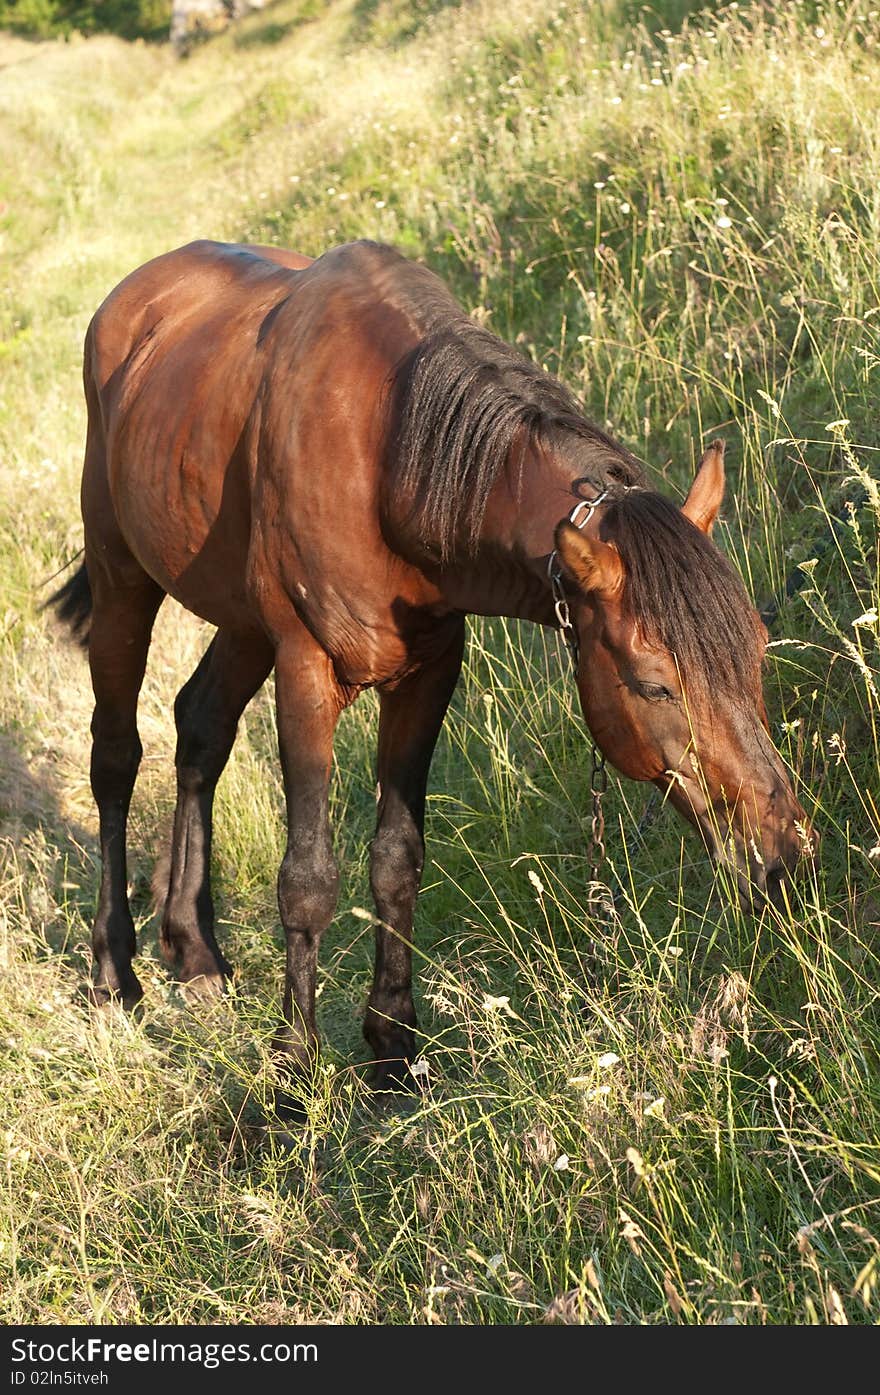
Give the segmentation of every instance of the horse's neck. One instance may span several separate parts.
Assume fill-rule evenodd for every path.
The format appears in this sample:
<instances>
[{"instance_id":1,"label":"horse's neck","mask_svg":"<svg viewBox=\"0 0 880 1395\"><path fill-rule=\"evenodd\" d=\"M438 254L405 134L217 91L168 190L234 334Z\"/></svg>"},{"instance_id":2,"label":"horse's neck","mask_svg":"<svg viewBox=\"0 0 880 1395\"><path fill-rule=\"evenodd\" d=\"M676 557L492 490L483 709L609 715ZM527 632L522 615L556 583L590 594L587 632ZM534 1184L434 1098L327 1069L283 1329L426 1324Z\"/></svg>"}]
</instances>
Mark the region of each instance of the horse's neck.
<instances>
[{"instance_id":1,"label":"horse's neck","mask_svg":"<svg viewBox=\"0 0 880 1395\"><path fill-rule=\"evenodd\" d=\"M564 462L543 460L537 466L524 468L515 493L505 475L499 478L490 496L475 556L457 561L444 569L440 586L454 607L473 613L523 619L543 624L555 624L553 602L547 569L548 557L554 547L554 534L557 524L566 517L577 497L572 488L576 473Z\"/></svg>"}]
</instances>

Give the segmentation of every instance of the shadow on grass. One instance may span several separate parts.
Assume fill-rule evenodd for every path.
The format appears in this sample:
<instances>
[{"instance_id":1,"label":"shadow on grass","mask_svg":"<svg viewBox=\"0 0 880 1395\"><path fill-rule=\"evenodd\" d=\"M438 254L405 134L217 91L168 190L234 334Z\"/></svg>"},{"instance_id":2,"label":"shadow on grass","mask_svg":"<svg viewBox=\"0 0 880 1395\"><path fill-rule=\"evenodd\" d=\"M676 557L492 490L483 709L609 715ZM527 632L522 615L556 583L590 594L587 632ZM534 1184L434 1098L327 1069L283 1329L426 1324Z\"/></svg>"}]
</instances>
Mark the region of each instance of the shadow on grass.
<instances>
[{"instance_id":1,"label":"shadow on grass","mask_svg":"<svg viewBox=\"0 0 880 1395\"><path fill-rule=\"evenodd\" d=\"M100 869L97 834L66 812L59 776L49 753L26 754L27 735L14 724L0 727L0 870L3 874L4 898L10 905L18 900L23 919L32 920L39 939L81 975L88 973L79 926L88 934L95 913ZM132 874L131 903L136 920L152 913L149 867L153 860L150 850L130 843Z\"/></svg>"}]
</instances>

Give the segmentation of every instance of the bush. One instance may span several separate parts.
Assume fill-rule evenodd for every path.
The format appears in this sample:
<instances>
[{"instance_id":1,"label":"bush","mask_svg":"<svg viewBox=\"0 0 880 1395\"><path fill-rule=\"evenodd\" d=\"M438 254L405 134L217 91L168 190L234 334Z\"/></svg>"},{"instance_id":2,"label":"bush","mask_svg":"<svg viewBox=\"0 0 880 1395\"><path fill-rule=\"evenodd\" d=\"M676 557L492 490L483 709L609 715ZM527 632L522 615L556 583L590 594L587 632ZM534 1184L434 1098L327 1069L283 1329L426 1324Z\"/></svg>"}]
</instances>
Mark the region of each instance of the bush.
<instances>
[{"instance_id":1,"label":"bush","mask_svg":"<svg viewBox=\"0 0 880 1395\"><path fill-rule=\"evenodd\" d=\"M171 0L0 0L0 27L41 38L69 34L74 31L86 34L110 32L125 38L167 39L171 14Z\"/></svg>"}]
</instances>

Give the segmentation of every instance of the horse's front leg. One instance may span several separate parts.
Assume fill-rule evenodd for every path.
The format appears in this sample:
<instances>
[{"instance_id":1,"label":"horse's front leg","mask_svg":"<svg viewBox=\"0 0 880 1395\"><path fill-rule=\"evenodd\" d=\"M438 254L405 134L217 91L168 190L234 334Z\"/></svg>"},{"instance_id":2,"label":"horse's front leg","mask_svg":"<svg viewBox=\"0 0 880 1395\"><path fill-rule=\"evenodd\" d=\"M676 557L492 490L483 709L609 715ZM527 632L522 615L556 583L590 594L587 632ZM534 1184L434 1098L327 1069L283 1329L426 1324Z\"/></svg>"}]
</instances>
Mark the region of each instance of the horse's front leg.
<instances>
[{"instance_id":1,"label":"horse's front leg","mask_svg":"<svg viewBox=\"0 0 880 1395\"><path fill-rule=\"evenodd\" d=\"M292 1121L302 1121L301 1087L308 1079L318 1054L315 996L319 942L335 913L339 880L328 815L328 800L334 730L344 703L329 657L300 623L278 646L275 663L278 736L287 807L288 839L278 878L278 905L286 939L286 969L283 1008L284 1022L276 1037L280 1083L276 1096L276 1112Z\"/></svg>"},{"instance_id":2,"label":"horse's front leg","mask_svg":"<svg viewBox=\"0 0 880 1395\"><path fill-rule=\"evenodd\" d=\"M412 945L414 910L422 875L424 856L424 820L427 779L433 752L462 664L464 620L456 619L449 641L439 656L397 685L381 693L378 764L378 820L371 848L371 885L377 913L375 974L364 1023L364 1034L375 1055L374 1087L380 1091L413 1084L408 1068L414 1058L416 1017L412 995Z\"/></svg>"}]
</instances>

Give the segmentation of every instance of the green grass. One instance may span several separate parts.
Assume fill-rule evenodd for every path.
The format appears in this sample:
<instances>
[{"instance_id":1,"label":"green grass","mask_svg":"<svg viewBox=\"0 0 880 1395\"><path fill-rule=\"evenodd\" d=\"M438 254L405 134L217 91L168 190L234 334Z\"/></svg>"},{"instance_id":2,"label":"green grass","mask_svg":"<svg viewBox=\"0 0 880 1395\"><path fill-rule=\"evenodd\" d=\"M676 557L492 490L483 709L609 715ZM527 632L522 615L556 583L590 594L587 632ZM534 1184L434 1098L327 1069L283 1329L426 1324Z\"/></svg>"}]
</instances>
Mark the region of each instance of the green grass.
<instances>
[{"instance_id":1,"label":"green grass","mask_svg":"<svg viewBox=\"0 0 880 1395\"><path fill-rule=\"evenodd\" d=\"M880 359L880 63L875 22L861 5L742 4L701 13L687 4L396 3L280 1L178 63L164 48L101 38L35 45L0 36L0 665L0 1034L4 1147L0 1151L0 1321L13 1322L381 1322L876 1323L880 1299L878 1004L880 824L877 367ZM297 1160L263 1134L283 958L273 888L284 835L270 686L251 706L218 796L216 867L222 943L239 970L234 995L204 1016L186 1006L158 957L149 878L167 839L173 796L171 703L209 636L170 603L160 617L140 709L145 755L132 813L130 869L147 1003L138 1018L93 1021L81 1000L98 869L86 739L91 704L85 665L38 609L48 577L82 545L77 496L84 421L79 354L87 320L110 286L142 260L197 235L276 241L312 253L352 236L384 238L436 268L475 316L567 380L671 494L684 493L703 436L725 436L731 478L720 538L762 603L802 578L776 621L765 676L774 734L824 835L819 876L801 886L788 914L745 919L670 811L640 830L646 791L611 779L607 873L619 896L613 925L593 924L588 913L589 751L555 636L522 625L472 621L465 670L435 759L428 816L428 861L417 923L417 997L429 1076L415 1113L377 1113L366 1089L360 1022L372 968L366 852L373 815L375 700L364 697L340 723L332 808L345 879L337 920L322 945L319 1009L325 1047Z\"/></svg>"}]
</instances>

